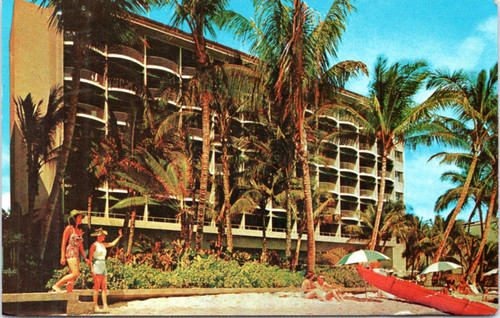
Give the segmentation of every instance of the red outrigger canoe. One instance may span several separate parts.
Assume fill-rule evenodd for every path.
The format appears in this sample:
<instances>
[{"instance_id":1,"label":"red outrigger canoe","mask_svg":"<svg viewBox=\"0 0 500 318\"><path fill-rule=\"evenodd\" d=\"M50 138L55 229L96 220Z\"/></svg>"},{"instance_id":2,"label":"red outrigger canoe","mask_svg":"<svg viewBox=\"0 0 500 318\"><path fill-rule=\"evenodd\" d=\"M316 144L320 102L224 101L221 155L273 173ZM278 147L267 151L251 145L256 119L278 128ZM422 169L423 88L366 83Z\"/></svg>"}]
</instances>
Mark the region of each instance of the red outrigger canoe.
<instances>
[{"instance_id":1,"label":"red outrigger canoe","mask_svg":"<svg viewBox=\"0 0 500 318\"><path fill-rule=\"evenodd\" d=\"M389 277L378 274L358 264L357 271L364 280L373 286L388 293L411 302L429 306L448 313L456 315L492 315L496 313L497 309L482 303L471 301L467 299L458 298L427 289L411 282L401 280L394 277Z\"/></svg>"}]
</instances>

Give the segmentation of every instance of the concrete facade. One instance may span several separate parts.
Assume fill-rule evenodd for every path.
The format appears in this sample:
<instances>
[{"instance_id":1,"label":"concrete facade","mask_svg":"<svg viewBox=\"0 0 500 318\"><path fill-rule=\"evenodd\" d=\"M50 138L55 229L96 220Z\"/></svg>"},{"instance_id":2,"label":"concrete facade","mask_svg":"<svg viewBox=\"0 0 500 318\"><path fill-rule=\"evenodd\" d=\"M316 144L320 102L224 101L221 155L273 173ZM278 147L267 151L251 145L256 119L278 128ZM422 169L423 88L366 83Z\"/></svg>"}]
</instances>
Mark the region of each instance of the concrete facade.
<instances>
[{"instance_id":1,"label":"concrete facade","mask_svg":"<svg viewBox=\"0 0 500 318\"><path fill-rule=\"evenodd\" d=\"M147 84L153 96L159 91L158 78L169 78L180 82L191 79L194 73L193 42L189 34L143 17L137 16L131 21L146 40L148 44L132 46L117 45L100 49L95 48L89 49L88 56L93 62L81 72L82 87L86 90L85 100L81 100L77 114L77 130L81 129L82 135L107 133L109 124L109 113L113 111L119 126L125 126L128 116L124 105L139 100L139 94L131 79L110 66L109 72L104 72L103 61L109 61L110 65L122 65L144 75L142 84ZM377 202L377 185L380 181L380 156L376 146L357 139L340 140L338 144L326 142L322 147L328 159L324 164L317 164L311 167L311 172L317 182L316 186L327 189L337 200L333 221L320 224L315 228L315 236L318 253L338 247L358 249L364 247L367 242L353 237L343 230L346 224L361 224L359 211ZM71 81L72 60L71 51L73 44L71 34L66 32L63 36L47 26L48 15L33 4L20 0L16 0L15 4L11 40L11 93L13 97L24 96L29 92L37 99L46 99L51 86ZM11 101L11 173L12 205L26 206L26 172L21 160L23 152L17 126L13 104ZM136 227L138 232L155 233L166 239L179 239L180 221L156 207L146 205L137 215ZM106 184L102 184L92 207L92 224L98 226L113 227L123 226L124 215L110 210L114 200L126 197L126 189L112 189ZM262 228L253 215L241 215L236 217L233 226L234 248L262 249ZM387 174L385 200L404 200L404 151L401 146L390 154ZM269 249L284 250L285 236L283 221L285 210L270 201L266 207L268 212L266 234ZM210 41L207 46L209 53L214 59L243 65L253 63L255 57ZM362 128L352 123L341 111L321 116L319 124L358 131ZM399 270L404 270L404 261L401 257L402 247L392 241L387 243L387 253L394 261L392 265ZM196 106L182 105L178 101L176 92L170 92L166 98L171 109L184 108L200 112ZM220 163L216 157L221 145L215 140L209 172L213 175L220 173ZM210 240L216 239L217 229L213 222L206 221L204 247L208 247ZM49 169L42 176L43 190L40 197L46 198L50 189L54 171ZM190 132L192 140L201 144L201 127L191 127ZM362 99L360 95L345 91L342 97L347 103ZM86 210L87 206L81 202L73 203L69 201L66 211L73 209ZM298 237L297 224L293 224L292 232L293 248ZM242 126L255 124L251 118L238 118ZM306 249L306 235L302 236L302 250ZM104 99L98 96L114 97Z\"/></svg>"}]
</instances>

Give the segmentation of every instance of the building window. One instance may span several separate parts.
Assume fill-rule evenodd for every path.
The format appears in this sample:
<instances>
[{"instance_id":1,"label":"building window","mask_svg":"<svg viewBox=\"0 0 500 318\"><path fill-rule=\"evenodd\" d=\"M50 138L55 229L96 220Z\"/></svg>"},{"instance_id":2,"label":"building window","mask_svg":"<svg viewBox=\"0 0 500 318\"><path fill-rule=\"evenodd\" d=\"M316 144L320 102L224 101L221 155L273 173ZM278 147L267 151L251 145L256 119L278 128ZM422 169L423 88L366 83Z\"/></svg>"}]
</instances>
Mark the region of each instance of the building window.
<instances>
[{"instance_id":1,"label":"building window","mask_svg":"<svg viewBox=\"0 0 500 318\"><path fill-rule=\"evenodd\" d=\"M396 192L396 201L403 201L403 193Z\"/></svg>"},{"instance_id":2,"label":"building window","mask_svg":"<svg viewBox=\"0 0 500 318\"><path fill-rule=\"evenodd\" d=\"M403 162L403 153L401 151L397 151L396 149L395 153L395 157L398 162Z\"/></svg>"},{"instance_id":3,"label":"building window","mask_svg":"<svg viewBox=\"0 0 500 318\"><path fill-rule=\"evenodd\" d=\"M399 171L395 171L395 178L397 182L403 182L403 173Z\"/></svg>"}]
</instances>

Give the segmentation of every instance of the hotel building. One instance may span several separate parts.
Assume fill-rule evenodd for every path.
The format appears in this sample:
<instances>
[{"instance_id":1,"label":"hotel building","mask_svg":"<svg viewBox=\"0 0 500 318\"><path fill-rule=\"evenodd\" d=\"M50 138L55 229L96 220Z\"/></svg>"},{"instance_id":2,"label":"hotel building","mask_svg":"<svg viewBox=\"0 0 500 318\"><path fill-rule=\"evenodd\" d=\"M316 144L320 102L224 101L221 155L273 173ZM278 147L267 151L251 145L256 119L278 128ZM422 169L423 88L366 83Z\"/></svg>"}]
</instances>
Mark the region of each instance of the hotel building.
<instances>
[{"instance_id":1,"label":"hotel building","mask_svg":"<svg viewBox=\"0 0 500 318\"><path fill-rule=\"evenodd\" d=\"M75 151L70 159L69 170L75 180L84 181L83 173L86 163L85 152L92 140L107 133L110 128L109 115L113 114L119 127L125 127L132 116L131 108L142 107L140 89L145 83L156 98L160 97L160 83L166 81L187 82L194 74L193 39L187 33L141 16L134 16L131 22L146 41L138 45L115 45L99 49L94 47L86 52L86 62L81 72L81 90L75 132L75 148L84 151ZM25 157L13 100L31 93L35 100L47 100L49 89L55 85L70 84L73 63L71 33L60 34L47 26L48 13L30 2L15 0L10 43L11 109L10 129L11 137L11 186L12 208L20 208L26 214L27 202L27 187ZM360 211L377 202L377 190L380 179L381 156L376 146L358 138L340 138L338 143L324 142L321 148L327 162L311 165L311 174L317 186L331 192L336 199L335 216L331 221L318 224L315 229L315 239L318 252L341 246L358 248L367 242L347 234L344 227L349 224L360 224ZM179 239L180 222L171 211L161 206L147 205L136 214L136 231L156 235L168 240ZM125 213L108 209L117 201L126 197L127 191L123 189L112 189L105 183L97 186L92 205L92 225L108 227L122 227ZM257 250L262 247L262 230L260 218L250 213L234 217L232 230L235 249ZM404 201L404 180L403 176L404 148L398 148L389 155L386 176L385 200ZM285 209L269 201L267 206L268 216L266 234L269 250L285 250ZM213 59L230 63L244 65L253 63L255 57L208 40L207 49ZM320 117L317 128L334 127L343 130L358 131L362 129L339 112ZM66 185L59 209L67 211L72 209L87 210L88 198L72 195L74 189ZM391 257L396 268L404 271L404 261L401 256L404 247L392 240L387 245L386 254ZM40 198L46 198L51 188L55 169L46 166L40 177ZM215 136L212 146L210 174L220 173L220 143ZM175 111L183 107L202 113L200 107L180 104L175 91L171 91L166 97L169 109ZM214 221L206 220L204 231L204 248L218 235ZM358 102L365 97L344 90L342 100L346 103ZM189 132L193 142L201 144L201 124L190 128ZM257 124L247 118L239 117L239 124L243 127ZM292 248L297 238L297 225L293 224Z\"/></svg>"}]
</instances>

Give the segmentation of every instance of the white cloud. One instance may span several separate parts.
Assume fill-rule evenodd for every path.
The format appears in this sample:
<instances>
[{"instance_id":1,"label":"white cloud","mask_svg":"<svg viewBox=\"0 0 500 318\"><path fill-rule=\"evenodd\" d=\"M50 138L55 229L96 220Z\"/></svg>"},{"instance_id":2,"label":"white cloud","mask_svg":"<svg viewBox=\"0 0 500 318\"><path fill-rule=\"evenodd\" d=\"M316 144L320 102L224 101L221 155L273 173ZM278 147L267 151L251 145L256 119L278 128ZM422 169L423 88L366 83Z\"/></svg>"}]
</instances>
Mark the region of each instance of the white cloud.
<instances>
[{"instance_id":1,"label":"white cloud","mask_svg":"<svg viewBox=\"0 0 500 318\"><path fill-rule=\"evenodd\" d=\"M1 201L2 209L6 210L10 209L11 205L11 198L10 193L3 193L1 199Z\"/></svg>"},{"instance_id":2,"label":"white cloud","mask_svg":"<svg viewBox=\"0 0 500 318\"><path fill-rule=\"evenodd\" d=\"M498 38L497 39L498 31L498 20L496 16L493 16L488 19L482 23L478 25L477 30L483 33L484 36L490 40L496 42Z\"/></svg>"}]
</instances>

